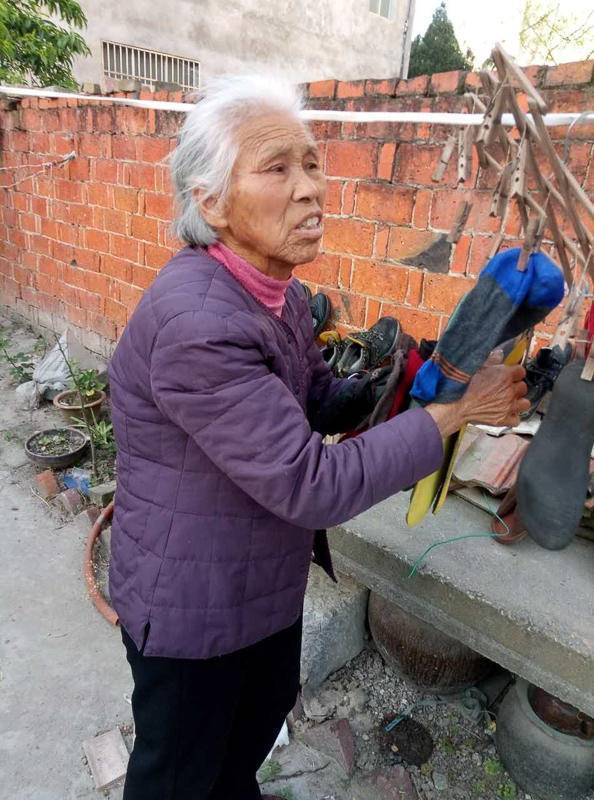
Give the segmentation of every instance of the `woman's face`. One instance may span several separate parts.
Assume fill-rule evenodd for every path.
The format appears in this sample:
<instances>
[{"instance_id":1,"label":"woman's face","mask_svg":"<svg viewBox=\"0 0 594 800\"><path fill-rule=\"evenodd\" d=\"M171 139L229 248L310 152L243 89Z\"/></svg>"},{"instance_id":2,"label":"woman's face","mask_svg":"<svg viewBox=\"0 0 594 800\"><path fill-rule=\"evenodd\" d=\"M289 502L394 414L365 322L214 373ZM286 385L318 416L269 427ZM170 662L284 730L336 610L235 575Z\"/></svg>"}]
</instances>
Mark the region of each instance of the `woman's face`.
<instances>
[{"instance_id":1,"label":"woman's face","mask_svg":"<svg viewBox=\"0 0 594 800\"><path fill-rule=\"evenodd\" d=\"M239 154L233 170L229 194L222 209L215 204L209 209L202 206L205 217L218 231L220 240L268 275L286 280L295 266L313 260L318 252L322 235L322 211L325 194L325 181L315 143L306 127L289 115L271 112L244 124L239 130ZM208 220L209 212L215 217Z\"/></svg>"}]
</instances>

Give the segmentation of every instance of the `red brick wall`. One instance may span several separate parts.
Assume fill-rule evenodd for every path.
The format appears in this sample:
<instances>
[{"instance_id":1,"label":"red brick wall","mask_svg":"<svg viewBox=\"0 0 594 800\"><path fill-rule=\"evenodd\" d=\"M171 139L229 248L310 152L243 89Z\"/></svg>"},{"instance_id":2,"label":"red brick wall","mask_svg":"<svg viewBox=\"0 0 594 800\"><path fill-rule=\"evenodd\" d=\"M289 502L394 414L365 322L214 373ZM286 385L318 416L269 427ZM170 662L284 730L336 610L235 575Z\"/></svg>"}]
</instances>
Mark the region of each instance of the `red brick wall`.
<instances>
[{"instance_id":1,"label":"red brick wall","mask_svg":"<svg viewBox=\"0 0 594 800\"><path fill-rule=\"evenodd\" d=\"M143 290L178 246L168 233L173 207L166 159L185 115L90 101L31 99L4 102L0 109L1 165L0 185L6 186L37 169L18 170L53 160L74 150L75 160L3 190L0 201L0 300L31 321L58 331L66 320L103 343L116 341ZM459 297L471 286L490 248L497 221L488 216L493 175L486 173L477 181L475 163L468 190L455 189L455 158L440 185L430 180L448 131L443 125L316 123L313 127L322 149L328 184L323 254L311 265L300 268L297 273L315 289L322 289L332 298L335 324L344 331L371 324L382 314L396 314L407 331L417 336L437 336ZM456 72L404 81L317 82L306 87L312 107L358 109L465 111L464 90L478 90L477 75ZM594 108L593 62L549 68L529 67L530 77L539 84L553 111L581 111ZM425 269L423 251L449 229L459 199L465 191L472 193L474 206L465 235L440 264L445 274ZM578 180L594 191L593 125L576 127L570 149L570 163ZM518 234L518 221L511 217L507 230L510 244ZM552 131L561 148L566 128Z\"/></svg>"}]
</instances>

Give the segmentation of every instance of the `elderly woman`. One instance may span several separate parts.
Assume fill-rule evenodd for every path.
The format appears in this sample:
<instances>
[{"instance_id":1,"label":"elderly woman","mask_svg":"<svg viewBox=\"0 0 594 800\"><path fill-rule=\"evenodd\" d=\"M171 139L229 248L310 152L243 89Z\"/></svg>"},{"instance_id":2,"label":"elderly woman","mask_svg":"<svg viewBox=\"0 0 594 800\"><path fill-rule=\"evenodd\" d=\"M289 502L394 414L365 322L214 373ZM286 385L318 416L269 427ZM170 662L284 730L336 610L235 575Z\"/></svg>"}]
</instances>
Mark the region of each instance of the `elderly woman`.
<instances>
[{"instance_id":1,"label":"elderly woman","mask_svg":"<svg viewBox=\"0 0 594 800\"><path fill-rule=\"evenodd\" d=\"M187 118L171 163L179 209L176 230L186 245L164 268L139 303L119 343L111 364L113 418L118 446L118 487L113 525L110 588L134 680L133 711L137 730L123 797L127 800L254 800L262 797L255 777L296 699L299 686L302 608L316 530L339 524L434 471L442 460L442 439L470 420L493 424L513 424L526 404L522 368L486 367L473 379L462 402L410 410L344 443L328 446L309 420L323 407L329 408L347 384L332 376L313 340L311 316L303 289L292 275L295 267L316 258L322 236L325 181L316 144L300 118L300 101L291 87L274 80L246 77L216 80Z\"/></svg>"}]
</instances>

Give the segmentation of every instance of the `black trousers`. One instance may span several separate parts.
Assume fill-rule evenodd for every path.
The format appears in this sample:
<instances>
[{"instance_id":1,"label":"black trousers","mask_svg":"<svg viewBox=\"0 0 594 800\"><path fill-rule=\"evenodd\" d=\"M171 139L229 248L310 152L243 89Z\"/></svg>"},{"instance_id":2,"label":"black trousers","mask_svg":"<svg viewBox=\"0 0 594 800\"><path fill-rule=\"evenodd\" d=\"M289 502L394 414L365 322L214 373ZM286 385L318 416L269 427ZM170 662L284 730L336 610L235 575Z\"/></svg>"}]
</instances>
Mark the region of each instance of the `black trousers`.
<instances>
[{"instance_id":1,"label":"black trousers","mask_svg":"<svg viewBox=\"0 0 594 800\"><path fill-rule=\"evenodd\" d=\"M143 656L123 628L122 635L134 681L132 707L136 730L136 739L129 763L124 792L124 800L261 800L261 794L256 779L256 773L272 747L286 717L295 704L299 688L302 623L301 618L294 625L258 643L224 656L203 660L190 660Z\"/></svg>"}]
</instances>

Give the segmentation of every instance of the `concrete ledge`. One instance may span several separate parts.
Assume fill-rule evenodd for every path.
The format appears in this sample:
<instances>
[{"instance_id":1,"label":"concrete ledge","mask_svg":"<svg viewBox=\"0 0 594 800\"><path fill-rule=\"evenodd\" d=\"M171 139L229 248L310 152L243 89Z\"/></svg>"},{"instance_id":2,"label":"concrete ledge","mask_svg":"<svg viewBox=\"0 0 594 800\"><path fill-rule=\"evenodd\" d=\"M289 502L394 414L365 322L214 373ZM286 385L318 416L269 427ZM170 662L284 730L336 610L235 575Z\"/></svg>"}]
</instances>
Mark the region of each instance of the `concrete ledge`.
<instances>
[{"instance_id":1,"label":"concrete ledge","mask_svg":"<svg viewBox=\"0 0 594 800\"><path fill-rule=\"evenodd\" d=\"M415 577L407 578L411 566L429 545L452 537L489 532L489 515L452 495L438 516L430 516L417 528L407 529L404 519L410 494L404 493L387 500L331 532L330 539L336 566L371 589L461 641L480 653L589 714L594 713L594 545L578 538L563 552L548 552L527 539L512 547L499 546L486 537L446 544L431 551Z\"/></svg>"}]
</instances>

